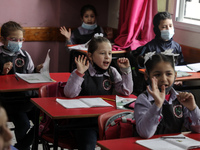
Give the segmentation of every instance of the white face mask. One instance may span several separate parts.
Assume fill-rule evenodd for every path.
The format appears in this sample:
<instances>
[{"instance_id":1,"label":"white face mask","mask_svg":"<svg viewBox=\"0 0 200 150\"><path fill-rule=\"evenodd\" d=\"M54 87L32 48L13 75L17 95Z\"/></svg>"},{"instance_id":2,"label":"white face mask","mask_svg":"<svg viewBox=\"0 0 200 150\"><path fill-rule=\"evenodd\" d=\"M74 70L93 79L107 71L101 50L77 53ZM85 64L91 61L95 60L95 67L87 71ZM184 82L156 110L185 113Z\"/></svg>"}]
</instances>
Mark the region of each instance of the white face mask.
<instances>
[{"instance_id":1,"label":"white face mask","mask_svg":"<svg viewBox=\"0 0 200 150\"><path fill-rule=\"evenodd\" d=\"M96 22L95 24L87 24L83 22L82 25L83 28L90 30L94 30L97 26Z\"/></svg>"},{"instance_id":2,"label":"white face mask","mask_svg":"<svg viewBox=\"0 0 200 150\"><path fill-rule=\"evenodd\" d=\"M8 44L6 48L12 52L18 52L22 47L22 42L8 41Z\"/></svg>"},{"instance_id":3,"label":"white face mask","mask_svg":"<svg viewBox=\"0 0 200 150\"><path fill-rule=\"evenodd\" d=\"M170 40L173 36L174 34L174 28L170 30L163 30L159 31L161 32L161 38L166 41Z\"/></svg>"}]
</instances>

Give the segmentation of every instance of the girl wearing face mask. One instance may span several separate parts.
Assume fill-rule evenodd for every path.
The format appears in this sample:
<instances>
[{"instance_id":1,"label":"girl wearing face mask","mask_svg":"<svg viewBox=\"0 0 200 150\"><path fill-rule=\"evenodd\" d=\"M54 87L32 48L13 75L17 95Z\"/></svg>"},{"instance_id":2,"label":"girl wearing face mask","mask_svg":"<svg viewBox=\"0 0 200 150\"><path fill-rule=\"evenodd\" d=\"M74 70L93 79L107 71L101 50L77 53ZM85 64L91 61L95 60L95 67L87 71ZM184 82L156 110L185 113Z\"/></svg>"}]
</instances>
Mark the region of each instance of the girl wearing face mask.
<instances>
[{"instance_id":1,"label":"girl wearing face mask","mask_svg":"<svg viewBox=\"0 0 200 150\"><path fill-rule=\"evenodd\" d=\"M176 78L176 73L174 67L174 53L168 54L170 53L155 54L154 52L150 52L145 55L145 62L144 64L146 69L145 78L146 80L150 80L150 85L148 86L146 91L139 95L136 101L134 112L136 123L136 128L139 135L144 138L149 138L155 135L160 134L181 133L185 129L199 133L200 133L200 109L196 104L194 96L190 93L186 92L176 92L172 86Z\"/></svg>"},{"instance_id":2,"label":"girl wearing face mask","mask_svg":"<svg viewBox=\"0 0 200 150\"><path fill-rule=\"evenodd\" d=\"M24 41L23 34L23 28L17 23L13 21L10 21L3 24L1 28L1 42L4 44L0 48L0 75L5 75L19 73L26 73L39 72L42 67L42 64L38 65L34 70L34 65L30 55L29 55L27 51L21 49ZM30 97L37 97L37 91L24 91L22 92L12 92L0 93L1 103L6 110L10 120L14 123L15 127L14 130L17 142L16 147L21 150L30 150L30 145L32 144L34 133L29 120L32 120L34 124L35 109L34 106L30 101Z\"/></svg>"},{"instance_id":3,"label":"girl wearing face mask","mask_svg":"<svg viewBox=\"0 0 200 150\"><path fill-rule=\"evenodd\" d=\"M84 44L90 40L94 35L96 33L104 33L102 27L98 26L96 21L97 13L95 7L91 5L86 5L81 8L81 13L80 11L81 17L82 25L76 29L72 32L71 33L71 29L67 30L64 26L60 28L60 30L61 34L65 36L67 41L67 45L70 44ZM112 40L113 36L113 32L112 29L108 28L106 31L106 35L109 40Z\"/></svg>"},{"instance_id":4,"label":"girl wearing face mask","mask_svg":"<svg viewBox=\"0 0 200 150\"><path fill-rule=\"evenodd\" d=\"M172 15L168 12L160 12L155 15L153 20L154 30L155 35L156 35L154 39L146 44L146 49L145 53L156 51L158 53L163 52L166 50L172 49L174 54L179 54L179 56L177 58L176 65L181 65L186 64L183 57L182 51L180 45L173 40L174 30L173 22L171 16Z\"/></svg>"}]
</instances>

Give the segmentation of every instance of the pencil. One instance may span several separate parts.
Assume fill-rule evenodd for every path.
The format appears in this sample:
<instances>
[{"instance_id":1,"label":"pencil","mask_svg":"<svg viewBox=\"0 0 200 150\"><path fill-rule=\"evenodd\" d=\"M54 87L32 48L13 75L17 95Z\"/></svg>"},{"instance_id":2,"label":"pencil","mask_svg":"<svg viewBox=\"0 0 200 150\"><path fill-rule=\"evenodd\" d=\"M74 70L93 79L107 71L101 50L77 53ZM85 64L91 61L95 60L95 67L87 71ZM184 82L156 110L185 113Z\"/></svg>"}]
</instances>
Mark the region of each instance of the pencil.
<instances>
[{"instance_id":1,"label":"pencil","mask_svg":"<svg viewBox=\"0 0 200 150\"><path fill-rule=\"evenodd\" d=\"M15 73L15 77L18 82L19 80L16 74Z\"/></svg>"},{"instance_id":2,"label":"pencil","mask_svg":"<svg viewBox=\"0 0 200 150\"><path fill-rule=\"evenodd\" d=\"M99 97L105 100L112 101L116 101L113 99L105 98L103 97Z\"/></svg>"}]
</instances>

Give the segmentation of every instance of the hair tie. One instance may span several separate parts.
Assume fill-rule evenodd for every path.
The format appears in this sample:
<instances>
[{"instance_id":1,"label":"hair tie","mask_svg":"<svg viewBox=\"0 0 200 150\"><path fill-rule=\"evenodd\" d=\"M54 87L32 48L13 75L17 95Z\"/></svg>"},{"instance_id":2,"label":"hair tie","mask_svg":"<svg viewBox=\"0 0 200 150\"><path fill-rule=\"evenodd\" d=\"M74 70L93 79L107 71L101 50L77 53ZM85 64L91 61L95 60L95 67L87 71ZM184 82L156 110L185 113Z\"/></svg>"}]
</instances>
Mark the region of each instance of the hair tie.
<instances>
[{"instance_id":1,"label":"hair tie","mask_svg":"<svg viewBox=\"0 0 200 150\"><path fill-rule=\"evenodd\" d=\"M103 37L103 34L101 33L96 33L95 35L94 33L94 38L101 37Z\"/></svg>"},{"instance_id":2,"label":"hair tie","mask_svg":"<svg viewBox=\"0 0 200 150\"><path fill-rule=\"evenodd\" d=\"M152 56L155 55L156 51L152 52L149 52L145 54L144 59L144 66L146 62L150 59L152 59Z\"/></svg>"},{"instance_id":3,"label":"hair tie","mask_svg":"<svg viewBox=\"0 0 200 150\"><path fill-rule=\"evenodd\" d=\"M171 56L179 56L179 54L176 54L172 52L174 50L172 49L168 49L168 50L163 51L165 52L161 52L161 54Z\"/></svg>"}]
</instances>

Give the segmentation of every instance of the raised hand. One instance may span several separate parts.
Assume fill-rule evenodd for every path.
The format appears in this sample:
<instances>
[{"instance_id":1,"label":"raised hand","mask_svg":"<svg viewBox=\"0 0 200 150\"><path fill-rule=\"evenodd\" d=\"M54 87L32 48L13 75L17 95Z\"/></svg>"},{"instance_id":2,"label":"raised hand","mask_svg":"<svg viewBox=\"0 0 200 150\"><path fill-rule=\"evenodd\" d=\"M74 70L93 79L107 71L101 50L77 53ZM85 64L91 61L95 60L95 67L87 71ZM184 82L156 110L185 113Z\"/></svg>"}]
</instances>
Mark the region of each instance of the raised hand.
<instances>
[{"instance_id":1,"label":"raised hand","mask_svg":"<svg viewBox=\"0 0 200 150\"><path fill-rule=\"evenodd\" d=\"M80 54L77 59L77 57L75 57L75 62L77 66L77 71L82 74L84 74L84 73L89 67L89 60L87 60L87 57L83 55L81 56Z\"/></svg>"},{"instance_id":2,"label":"raised hand","mask_svg":"<svg viewBox=\"0 0 200 150\"><path fill-rule=\"evenodd\" d=\"M121 68L128 68L130 65L128 58L122 57L124 58L119 58L117 61L118 66Z\"/></svg>"},{"instance_id":3,"label":"raised hand","mask_svg":"<svg viewBox=\"0 0 200 150\"><path fill-rule=\"evenodd\" d=\"M39 64L36 68L36 72L39 73L41 69L42 67L43 69L43 64Z\"/></svg>"},{"instance_id":4,"label":"raised hand","mask_svg":"<svg viewBox=\"0 0 200 150\"><path fill-rule=\"evenodd\" d=\"M5 63L3 67L3 70L2 74L7 75L12 68L13 67L13 63L12 62L9 62Z\"/></svg>"},{"instance_id":5,"label":"raised hand","mask_svg":"<svg viewBox=\"0 0 200 150\"><path fill-rule=\"evenodd\" d=\"M180 103L191 111L195 109L196 108L196 104L193 94L188 92L179 92L179 95L177 95L177 98Z\"/></svg>"},{"instance_id":6,"label":"raised hand","mask_svg":"<svg viewBox=\"0 0 200 150\"><path fill-rule=\"evenodd\" d=\"M157 107L161 108L164 102L165 98L165 87L163 84L161 87L161 91L158 86L158 82L156 78L157 77L153 77L151 80L151 85L152 89L151 90L149 86L147 86L147 88L148 92L152 95L155 101L155 103L157 106Z\"/></svg>"},{"instance_id":7,"label":"raised hand","mask_svg":"<svg viewBox=\"0 0 200 150\"><path fill-rule=\"evenodd\" d=\"M65 27L65 26L61 27L60 30L61 34L65 36L67 40L70 40L71 34L71 29L70 27L68 32L66 28Z\"/></svg>"},{"instance_id":8,"label":"raised hand","mask_svg":"<svg viewBox=\"0 0 200 150\"><path fill-rule=\"evenodd\" d=\"M113 29L109 27L108 26L105 30L105 32L107 36L108 39L111 40L113 39Z\"/></svg>"}]
</instances>

